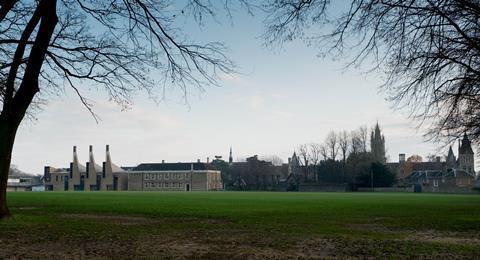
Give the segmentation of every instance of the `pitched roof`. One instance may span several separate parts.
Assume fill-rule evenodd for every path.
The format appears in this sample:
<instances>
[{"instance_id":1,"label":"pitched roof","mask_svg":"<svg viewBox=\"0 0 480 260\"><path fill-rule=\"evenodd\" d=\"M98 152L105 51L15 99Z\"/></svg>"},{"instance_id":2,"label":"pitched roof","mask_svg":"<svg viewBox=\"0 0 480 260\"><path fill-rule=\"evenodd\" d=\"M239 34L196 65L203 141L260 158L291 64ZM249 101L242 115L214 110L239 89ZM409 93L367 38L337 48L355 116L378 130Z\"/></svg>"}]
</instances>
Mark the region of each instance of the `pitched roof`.
<instances>
[{"instance_id":1,"label":"pitched roof","mask_svg":"<svg viewBox=\"0 0 480 260\"><path fill-rule=\"evenodd\" d=\"M204 163L142 163L131 170L134 171L190 171L193 164L193 170L216 170L216 169L213 165Z\"/></svg>"},{"instance_id":2,"label":"pitched roof","mask_svg":"<svg viewBox=\"0 0 480 260\"><path fill-rule=\"evenodd\" d=\"M413 162L412 165L412 171L433 171L431 170L438 171L443 171L445 162Z\"/></svg>"}]
</instances>

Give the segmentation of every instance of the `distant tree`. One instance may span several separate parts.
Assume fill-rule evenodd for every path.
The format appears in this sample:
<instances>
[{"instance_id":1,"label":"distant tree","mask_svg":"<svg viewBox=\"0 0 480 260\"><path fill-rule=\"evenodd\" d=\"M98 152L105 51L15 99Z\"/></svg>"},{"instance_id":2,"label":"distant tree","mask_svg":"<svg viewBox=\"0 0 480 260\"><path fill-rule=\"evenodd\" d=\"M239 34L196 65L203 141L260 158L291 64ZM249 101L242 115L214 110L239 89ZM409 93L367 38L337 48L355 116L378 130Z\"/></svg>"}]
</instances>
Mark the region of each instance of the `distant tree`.
<instances>
[{"instance_id":1,"label":"distant tree","mask_svg":"<svg viewBox=\"0 0 480 260\"><path fill-rule=\"evenodd\" d=\"M342 174L342 162L328 159L329 160L321 161L318 168L319 176L319 180L324 183L339 184L344 182Z\"/></svg>"},{"instance_id":2,"label":"distant tree","mask_svg":"<svg viewBox=\"0 0 480 260\"><path fill-rule=\"evenodd\" d=\"M350 144L349 136L347 132L345 131L343 131L338 134L339 141L338 139L340 149L342 156L342 175L344 180L345 180L346 168L346 161L349 150Z\"/></svg>"},{"instance_id":3,"label":"distant tree","mask_svg":"<svg viewBox=\"0 0 480 260\"><path fill-rule=\"evenodd\" d=\"M409 162L423 162L423 158L419 155L410 155L412 156L408 157L406 161Z\"/></svg>"},{"instance_id":4,"label":"distant tree","mask_svg":"<svg viewBox=\"0 0 480 260\"><path fill-rule=\"evenodd\" d=\"M430 162L435 162L439 159L440 159L442 158L434 154L430 154L428 155L427 156L427 161Z\"/></svg>"},{"instance_id":5,"label":"distant tree","mask_svg":"<svg viewBox=\"0 0 480 260\"><path fill-rule=\"evenodd\" d=\"M301 144L303 145L299 145L297 150L298 152L297 157L298 155L300 165L302 166L304 176L306 181L308 180L308 170L310 157L310 153L308 144Z\"/></svg>"},{"instance_id":6,"label":"distant tree","mask_svg":"<svg viewBox=\"0 0 480 260\"><path fill-rule=\"evenodd\" d=\"M359 152L355 153L350 153L347 159L346 166L346 178L348 182L355 186L359 176L364 173L365 173L366 169L370 169L371 164L375 161L371 153L369 152Z\"/></svg>"},{"instance_id":7,"label":"distant tree","mask_svg":"<svg viewBox=\"0 0 480 260\"><path fill-rule=\"evenodd\" d=\"M316 143L310 143L309 146L309 156L311 164L311 165L313 169L314 180L317 181L318 181L318 174L317 169L321 159L321 154L322 148L320 144Z\"/></svg>"},{"instance_id":8,"label":"distant tree","mask_svg":"<svg viewBox=\"0 0 480 260\"><path fill-rule=\"evenodd\" d=\"M328 148L325 144L321 144L319 148L320 148L320 153L322 157L323 161L327 161L329 157L329 153Z\"/></svg>"},{"instance_id":9,"label":"distant tree","mask_svg":"<svg viewBox=\"0 0 480 260\"><path fill-rule=\"evenodd\" d=\"M369 133L368 135L368 130L367 126L360 126L358 130L358 136L360 143L362 149L361 152L367 152L367 147L368 139Z\"/></svg>"},{"instance_id":10,"label":"distant tree","mask_svg":"<svg viewBox=\"0 0 480 260\"><path fill-rule=\"evenodd\" d=\"M395 173L391 172L387 166L379 162L373 162L368 167L363 167L361 171L357 177L357 185L360 187L371 187L373 180L373 187L390 187L395 183L396 177Z\"/></svg>"},{"instance_id":11,"label":"distant tree","mask_svg":"<svg viewBox=\"0 0 480 260\"><path fill-rule=\"evenodd\" d=\"M409 157L408 157L405 163L404 168L404 177L408 176L412 173L414 165L414 163L423 162L423 158L419 155L413 155Z\"/></svg>"},{"instance_id":12,"label":"distant tree","mask_svg":"<svg viewBox=\"0 0 480 260\"><path fill-rule=\"evenodd\" d=\"M339 1L321 0L308 1L288 0L274 0L265 4L269 16L266 20L266 44L279 44L297 39L301 39L312 45L319 45L321 52L319 56L330 55L339 56L353 51L353 57L348 64L354 66L369 64L374 69L368 71L379 71L386 74L383 87L389 98L398 108L407 107L415 118L423 119L420 122L433 122L428 132L432 138L452 140L467 132L474 142L480 143L480 86L480 65L478 61L480 57L480 2L469 0L353 0L345 5ZM330 4L335 4L336 8L330 8ZM339 10L338 6L344 6L344 10Z\"/></svg>"},{"instance_id":13,"label":"distant tree","mask_svg":"<svg viewBox=\"0 0 480 260\"><path fill-rule=\"evenodd\" d=\"M367 144L368 132L367 127L364 126L360 127L356 130L352 131L350 135L351 139L351 153L362 153L367 152Z\"/></svg>"},{"instance_id":14,"label":"distant tree","mask_svg":"<svg viewBox=\"0 0 480 260\"><path fill-rule=\"evenodd\" d=\"M108 94L109 99L123 106L128 106L133 92L143 90L150 94L158 85L162 88L176 87L185 92L191 87L202 88L208 84L218 85L218 73L233 73L233 63L225 56L223 44L216 42L201 44L189 41L175 22L180 17L191 17L201 24L204 17L214 16L216 9L210 0L188 0L176 8L172 8L173 1L136 0L130 1L52 0L5 0L0 2L0 103L2 107L0 114L0 219L10 215L7 205L6 188L13 146L18 127L33 104L53 93L62 93L65 87L70 88L78 95L79 99L96 119L91 103L83 94L82 89L102 89ZM158 75L161 80L157 83L149 76ZM227 8L230 1L224 1ZM240 0L241 5L247 3Z\"/></svg>"},{"instance_id":15,"label":"distant tree","mask_svg":"<svg viewBox=\"0 0 480 260\"><path fill-rule=\"evenodd\" d=\"M265 156L261 156L261 160L268 161L266 162L270 162L275 166L281 166L283 163L283 159L277 155L263 155Z\"/></svg>"},{"instance_id":16,"label":"distant tree","mask_svg":"<svg viewBox=\"0 0 480 260\"><path fill-rule=\"evenodd\" d=\"M230 171L230 166L228 162L227 162L220 158L222 157L218 157L214 160L212 160L211 164L218 170L221 172L222 181L224 184L228 184L232 183L233 179L231 178Z\"/></svg>"},{"instance_id":17,"label":"distant tree","mask_svg":"<svg viewBox=\"0 0 480 260\"><path fill-rule=\"evenodd\" d=\"M335 161L337 156L339 147L338 142L337 134L333 131L330 131L325 140L325 146L327 147L329 155L329 159Z\"/></svg>"}]
</instances>

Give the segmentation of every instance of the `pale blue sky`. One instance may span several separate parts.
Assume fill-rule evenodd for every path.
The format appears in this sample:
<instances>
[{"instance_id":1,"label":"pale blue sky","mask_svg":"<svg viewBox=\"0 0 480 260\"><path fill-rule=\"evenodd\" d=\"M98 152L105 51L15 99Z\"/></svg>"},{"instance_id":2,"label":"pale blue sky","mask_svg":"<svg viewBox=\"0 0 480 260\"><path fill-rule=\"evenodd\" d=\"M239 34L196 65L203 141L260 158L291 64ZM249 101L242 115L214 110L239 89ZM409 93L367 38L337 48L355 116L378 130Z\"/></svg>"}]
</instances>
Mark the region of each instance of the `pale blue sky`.
<instances>
[{"instance_id":1,"label":"pale blue sky","mask_svg":"<svg viewBox=\"0 0 480 260\"><path fill-rule=\"evenodd\" d=\"M138 94L131 110L122 112L120 107L103 99L103 93L87 92L88 97L96 100L95 112L103 119L97 124L73 93L68 91L60 100L53 100L38 116L38 122L24 123L18 132L12 162L21 169L33 173L43 173L43 166L67 167L71 159L72 146L77 144L80 160L84 163L88 158L88 145L93 144L97 162L104 161L105 144L110 144L113 161L122 166L134 165L143 162L159 162L164 159L169 162L205 160L219 154L228 157L228 150L231 145L236 159L254 155L279 155L285 162L299 144L310 142L322 142L329 131L353 130L362 125L373 126L378 120L385 134L387 150L391 160L398 160L398 153L426 155L435 152L435 144L422 142L422 132L416 129L416 123L409 120L403 111L394 111L378 88L380 83L378 74L363 75L360 70L342 70L346 60L333 61L316 57L317 50L300 42L286 44L282 49L263 48L261 17L252 17L242 14L234 16L233 27L228 24L207 23L201 30L190 24L183 26L191 38L202 41L223 41L230 47L229 55L238 65L240 74L223 76L222 87L208 87L204 93L194 89L189 90L189 106L184 105L179 91L167 91L167 100L157 106L144 95Z\"/></svg>"}]
</instances>

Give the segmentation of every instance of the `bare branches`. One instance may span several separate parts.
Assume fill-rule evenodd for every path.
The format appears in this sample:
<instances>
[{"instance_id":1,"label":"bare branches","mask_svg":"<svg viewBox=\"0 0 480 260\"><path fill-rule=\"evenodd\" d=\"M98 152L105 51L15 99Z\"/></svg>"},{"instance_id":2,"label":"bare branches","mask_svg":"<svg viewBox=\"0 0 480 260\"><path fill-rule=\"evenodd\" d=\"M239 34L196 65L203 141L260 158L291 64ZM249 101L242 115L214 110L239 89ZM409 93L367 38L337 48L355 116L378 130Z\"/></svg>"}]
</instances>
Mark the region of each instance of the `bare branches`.
<instances>
[{"instance_id":1,"label":"bare branches","mask_svg":"<svg viewBox=\"0 0 480 260\"><path fill-rule=\"evenodd\" d=\"M139 90L145 90L153 99L155 88L178 88L182 90L186 99L187 91L193 87L202 91L206 85L219 85L218 73L233 73L235 65L225 54L226 47L220 42L195 43L190 41L175 24L177 17L190 15L214 17L218 5L206 0L187 1L186 6L176 6L172 1L128 0L106 2L87 0L58 0L58 6L55 11L58 18L58 23L41 64L45 64L40 72L40 95L55 92L61 92L64 87L71 87L89 111L93 114L91 103L82 95L80 89L86 86L102 89L109 95L110 99L124 107L131 103L132 94ZM0 89L0 99L4 107L18 90L23 78L31 50L34 45L40 17L40 5L35 1L4 1L0 8L0 77L4 83ZM225 0L223 8L230 8L230 0ZM247 1L241 0L240 7L249 6ZM2 18L3 11L7 14Z\"/></svg>"},{"instance_id":2,"label":"bare branches","mask_svg":"<svg viewBox=\"0 0 480 260\"><path fill-rule=\"evenodd\" d=\"M466 131L480 143L480 126L478 122L480 91L478 84L480 80L480 23L480 4L476 1L466 1L399 0L369 1L353 0L348 9L341 14L331 11L331 19L327 18L329 1L297 1L275 0L267 21L266 40L268 44L300 39L320 46L322 55L340 56L347 51L354 53L354 58L347 64L356 66L364 64L371 66L370 71L376 70L386 74L386 79L382 87L394 104L399 108L407 108L413 117L430 124L430 136L435 139L442 139L461 134ZM327 32L318 35L314 33L320 28Z\"/></svg>"}]
</instances>

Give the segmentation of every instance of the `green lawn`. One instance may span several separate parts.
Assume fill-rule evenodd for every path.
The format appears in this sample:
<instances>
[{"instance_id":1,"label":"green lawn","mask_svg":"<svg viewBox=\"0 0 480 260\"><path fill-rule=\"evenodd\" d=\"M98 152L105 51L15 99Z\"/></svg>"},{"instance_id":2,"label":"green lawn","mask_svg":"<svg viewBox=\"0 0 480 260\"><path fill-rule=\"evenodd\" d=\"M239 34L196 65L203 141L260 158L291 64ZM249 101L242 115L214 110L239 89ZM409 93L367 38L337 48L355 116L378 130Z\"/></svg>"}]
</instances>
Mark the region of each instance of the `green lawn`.
<instances>
[{"instance_id":1,"label":"green lawn","mask_svg":"<svg viewBox=\"0 0 480 260\"><path fill-rule=\"evenodd\" d=\"M15 218L0 223L0 258L24 257L41 258L57 257L62 258L162 258L306 258L314 257L327 258L344 257L409 258L415 257L432 258L475 258L480 256L480 195L411 194L391 193L280 193L258 192L116 192L68 193L47 192L43 193L9 193L9 206Z\"/></svg>"}]
</instances>

